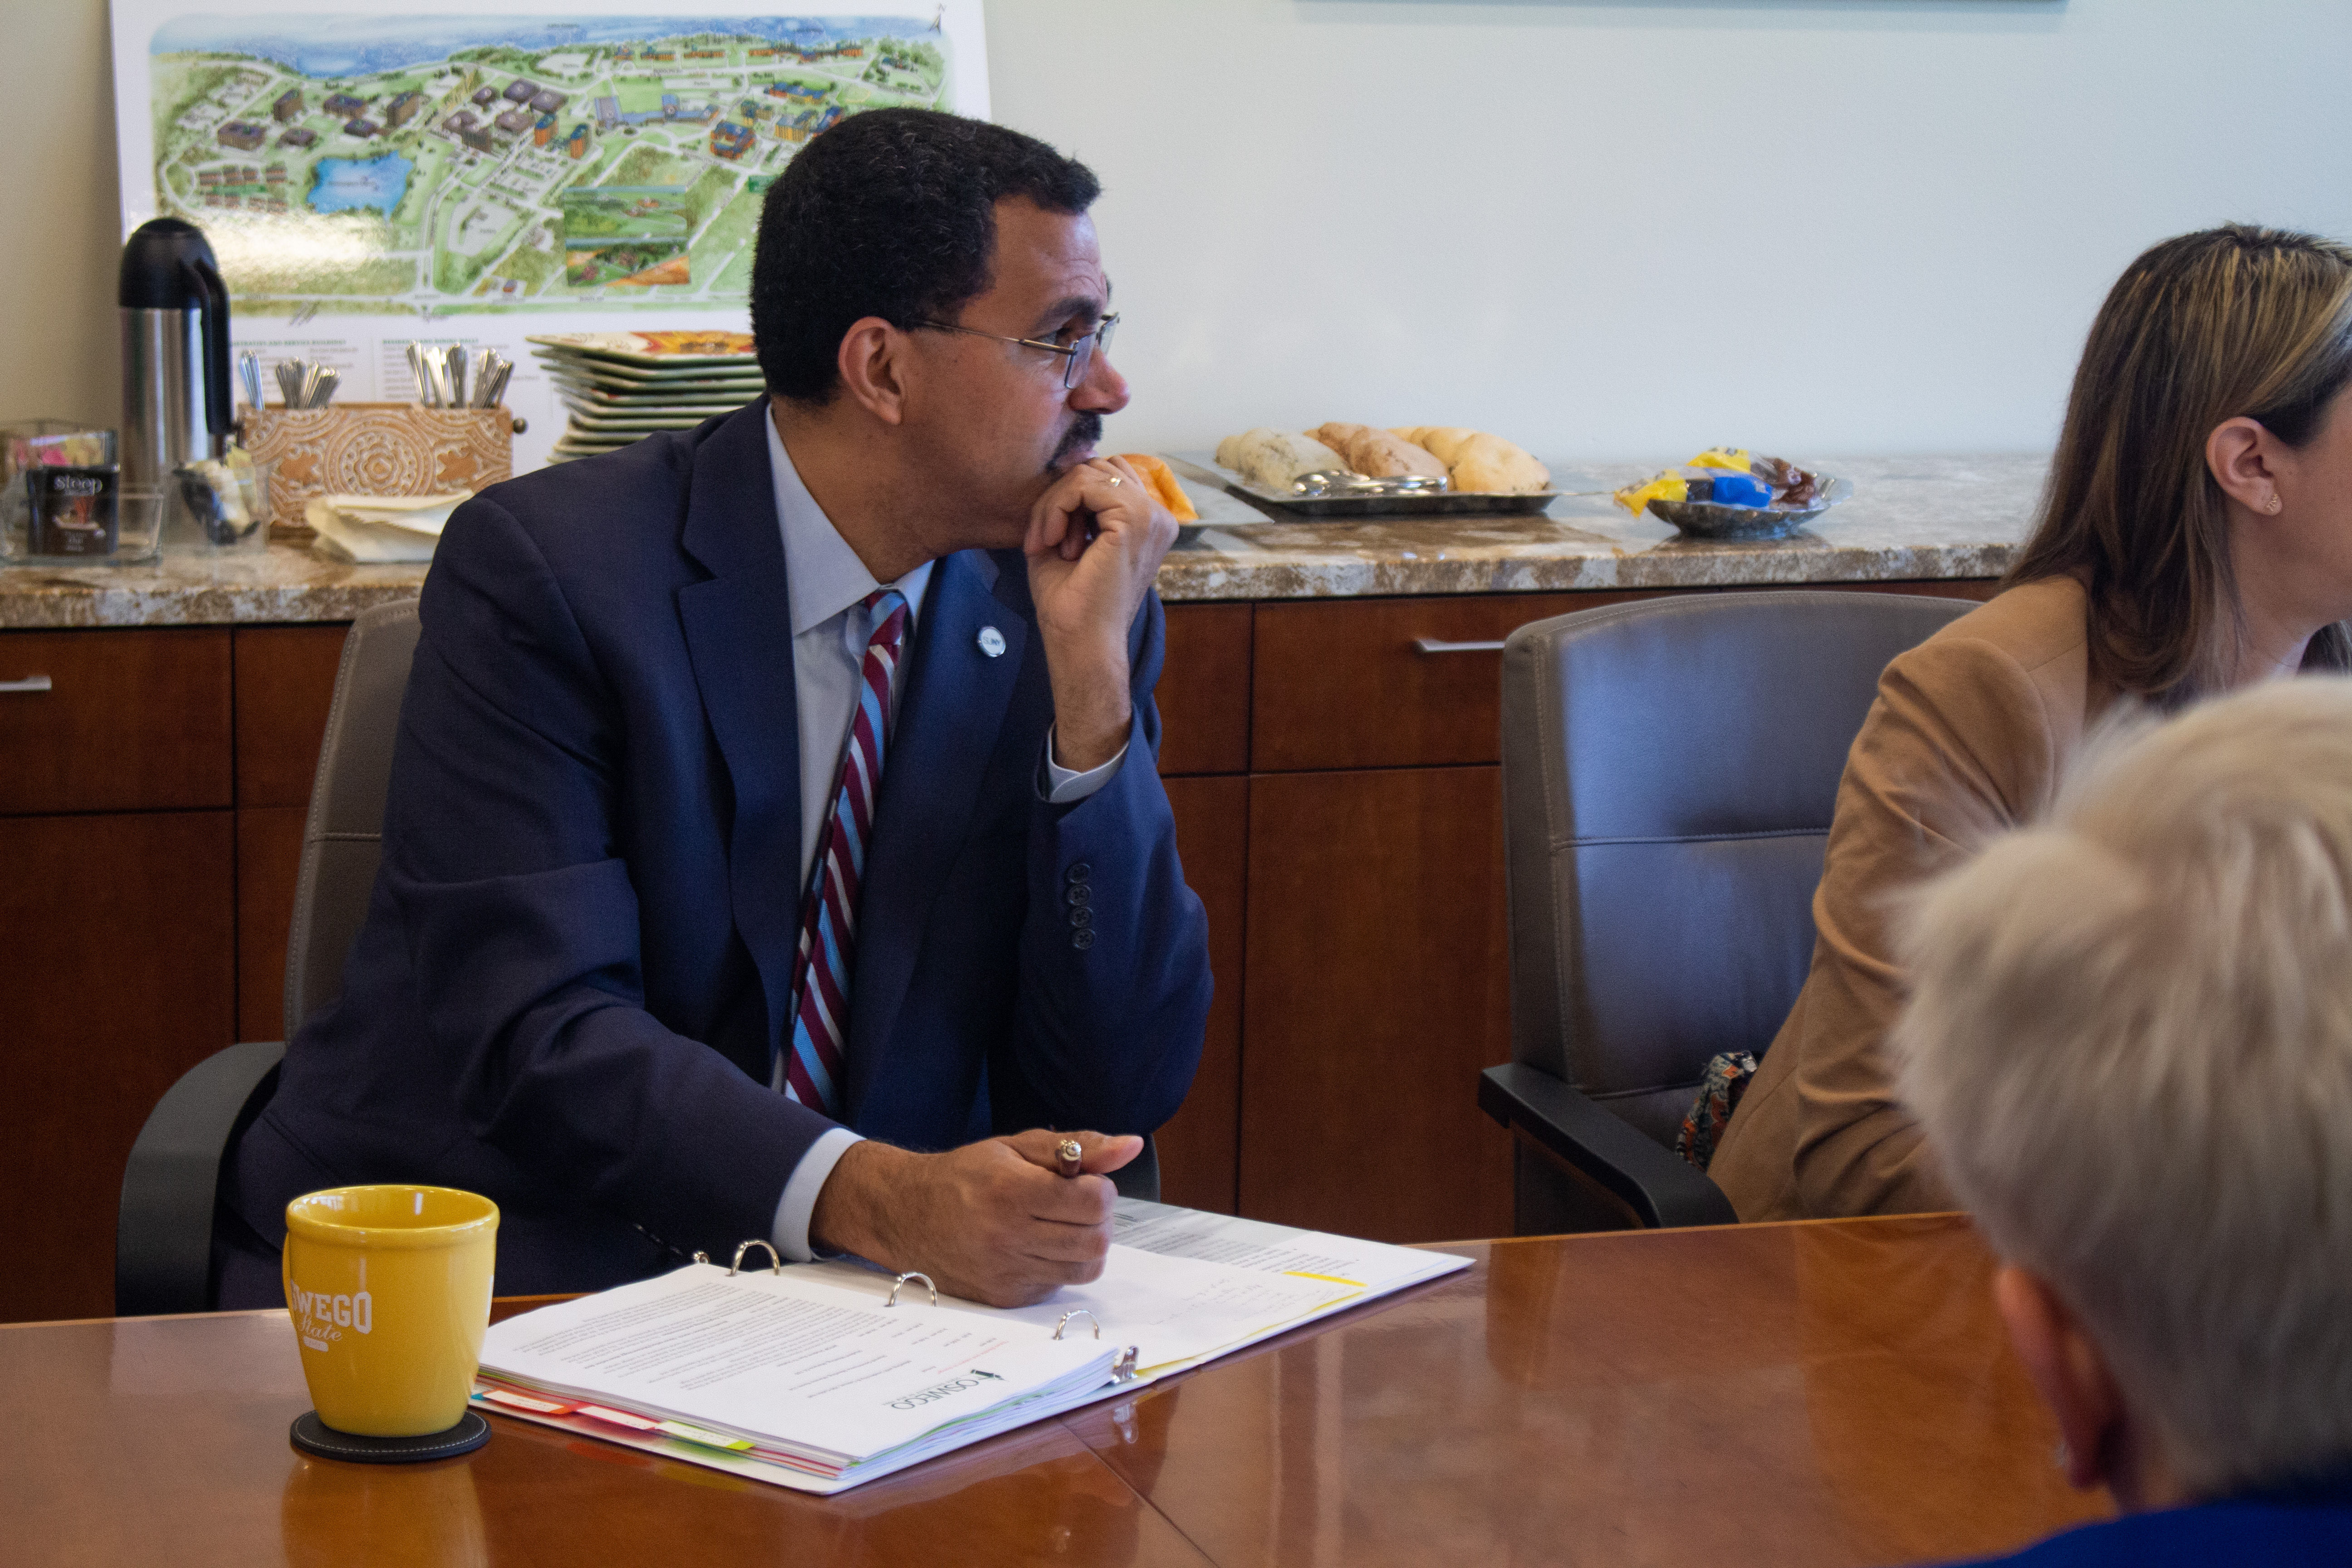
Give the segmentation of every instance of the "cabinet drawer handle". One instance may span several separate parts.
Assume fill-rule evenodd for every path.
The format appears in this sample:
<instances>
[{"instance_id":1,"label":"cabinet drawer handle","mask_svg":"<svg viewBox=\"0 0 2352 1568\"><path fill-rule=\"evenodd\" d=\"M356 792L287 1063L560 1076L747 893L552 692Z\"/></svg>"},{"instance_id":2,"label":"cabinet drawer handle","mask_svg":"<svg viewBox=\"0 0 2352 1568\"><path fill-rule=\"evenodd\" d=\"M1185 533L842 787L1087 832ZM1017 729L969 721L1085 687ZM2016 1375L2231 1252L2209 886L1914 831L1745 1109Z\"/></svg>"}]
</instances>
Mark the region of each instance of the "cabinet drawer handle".
<instances>
[{"instance_id":1,"label":"cabinet drawer handle","mask_svg":"<svg viewBox=\"0 0 2352 1568\"><path fill-rule=\"evenodd\" d=\"M1501 640L1451 641L1427 637L1418 637L1413 641L1414 649L1424 655L1500 651L1506 647L1505 642Z\"/></svg>"},{"instance_id":2,"label":"cabinet drawer handle","mask_svg":"<svg viewBox=\"0 0 2352 1568\"><path fill-rule=\"evenodd\" d=\"M52 689L52 678L47 675L33 675L23 679L0 680L0 693L30 693L47 692Z\"/></svg>"}]
</instances>

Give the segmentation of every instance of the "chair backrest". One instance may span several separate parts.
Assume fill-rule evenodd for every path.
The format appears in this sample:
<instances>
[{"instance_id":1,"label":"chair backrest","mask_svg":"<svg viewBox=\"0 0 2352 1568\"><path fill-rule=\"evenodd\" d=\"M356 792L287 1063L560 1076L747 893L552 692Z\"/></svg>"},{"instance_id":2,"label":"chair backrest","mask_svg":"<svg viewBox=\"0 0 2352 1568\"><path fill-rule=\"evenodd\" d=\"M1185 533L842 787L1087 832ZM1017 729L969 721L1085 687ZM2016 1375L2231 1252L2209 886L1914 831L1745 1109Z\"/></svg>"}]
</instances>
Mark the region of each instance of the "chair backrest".
<instances>
[{"instance_id":1,"label":"chair backrest","mask_svg":"<svg viewBox=\"0 0 2352 1568\"><path fill-rule=\"evenodd\" d=\"M309 809L285 968L284 1033L289 1040L306 1018L340 994L344 963L364 919L381 854L381 833L399 711L418 637L416 600L407 600L374 607L357 617L345 641Z\"/></svg>"},{"instance_id":2,"label":"chair backrest","mask_svg":"<svg viewBox=\"0 0 2352 1568\"><path fill-rule=\"evenodd\" d=\"M1765 1051L1802 985L1815 938L1811 909L1844 761L1889 660L1975 605L1950 598L1809 590L1677 596L1576 613L1519 627L1507 641L1503 678L1503 772L1515 1060L1562 1078L1647 1134L1670 1143L1708 1058L1719 1051Z\"/></svg>"}]
</instances>

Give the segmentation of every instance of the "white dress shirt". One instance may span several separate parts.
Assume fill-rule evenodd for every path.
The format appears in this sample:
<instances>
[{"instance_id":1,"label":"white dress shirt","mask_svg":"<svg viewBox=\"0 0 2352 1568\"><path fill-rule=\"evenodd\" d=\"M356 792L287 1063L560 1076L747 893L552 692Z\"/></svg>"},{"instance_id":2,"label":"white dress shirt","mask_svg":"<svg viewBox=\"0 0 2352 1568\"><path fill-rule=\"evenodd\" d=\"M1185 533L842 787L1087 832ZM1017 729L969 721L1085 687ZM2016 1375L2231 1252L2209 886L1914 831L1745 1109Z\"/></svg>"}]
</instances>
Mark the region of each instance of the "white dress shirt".
<instances>
[{"instance_id":1,"label":"white dress shirt","mask_svg":"<svg viewBox=\"0 0 2352 1568\"><path fill-rule=\"evenodd\" d=\"M839 770L858 700L862 660L873 629L864 599L881 586L816 503L792 463L772 416L765 421L776 510L786 560L799 742L801 816L800 883L795 894L794 930L798 929L799 895L808 885L820 837L838 784ZM818 1194L841 1155L861 1137L844 1127L823 1133L794 1169L779 1199L771 1237L781 1254L794 1262L812 1258L807 1229ZM1092 795L1114 776L1126 753L1083 773L1055 763L1049 732L1044 762L1045 798L1055 805L1075 802ZM891 584L906 598L908 616L904 647L909 650L934 563L925 562ZM889 712L896 718L911 659L902 656L893 670ZM791 1050L791 1027L787 1020L782 1048ZM887 745L882 762L886 777L890 764Z\"/></svg>"}]
</instances>

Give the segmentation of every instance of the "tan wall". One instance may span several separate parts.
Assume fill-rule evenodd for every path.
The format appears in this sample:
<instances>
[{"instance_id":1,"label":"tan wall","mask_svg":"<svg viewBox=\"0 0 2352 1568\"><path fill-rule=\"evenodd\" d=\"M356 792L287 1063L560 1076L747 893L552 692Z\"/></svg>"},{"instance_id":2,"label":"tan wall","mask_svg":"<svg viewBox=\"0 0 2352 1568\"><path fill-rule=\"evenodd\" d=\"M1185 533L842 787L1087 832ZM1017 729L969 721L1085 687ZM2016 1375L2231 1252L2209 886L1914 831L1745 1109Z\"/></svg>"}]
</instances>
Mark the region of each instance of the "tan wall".
<instances>
[{"instance_id":1,"label":"tan wall","mask_svg":"<svg viewBox=\"0 0 2352 1568\"><path fill-rule=\"evenodd\" d=\"M2352 236L2352 100L2337 79L2352 46L2352 7L2338 0L1661 0L1645 5L1318 0L985 0L993 116L1088 159L1108 187L1096 215L1125 315L1118 355L1136 394L1113 438L1133 447L1196 447L1251 424L1456 422L1501 430L1549 458L1671 458L1722 439L1800 455L2032 449L2052 440L2083 333L2105 290L2130 256L2162 236L2239 217ZM0 416L44 412L115 422L114 267L119 235L106 0L0 0L0 224L8 270L0 305Z\"/></svg>"},{"instance_id":2,"label":"tan wall","mask_svg":"<svg viewBox=\"0 0 2352 1568\"><path fill-rule=\"evenodd\" d=\"M8 45L0 50L0 99L8 121L4 152L0 150L0 235L5 235L5 269L0 280L0 420L45 414L112 426L119 423L119 364L114 299L121 230L106 0L0 0Z\"/></svg>"}]
</instances>

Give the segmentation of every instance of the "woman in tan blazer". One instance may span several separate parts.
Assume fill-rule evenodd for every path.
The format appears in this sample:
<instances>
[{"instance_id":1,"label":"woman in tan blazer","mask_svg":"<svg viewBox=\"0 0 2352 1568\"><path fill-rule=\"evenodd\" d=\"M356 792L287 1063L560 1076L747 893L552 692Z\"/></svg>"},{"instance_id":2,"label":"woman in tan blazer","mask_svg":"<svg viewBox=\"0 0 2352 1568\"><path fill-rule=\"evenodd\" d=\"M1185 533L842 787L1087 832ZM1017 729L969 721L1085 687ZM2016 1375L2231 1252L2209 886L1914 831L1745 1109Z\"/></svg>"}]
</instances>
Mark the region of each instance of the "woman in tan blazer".
<instances>
[{"instance_id":1,"label":"woman in tan blazer","mask_svg":"<svg viewBox=\"0 0 2352 1568\"><path fill-rule=\"evenodd\" d=\"M1892 662L1845 766L1814 907L1818 939L1807 983L1732 1116L1708 1168L1745 1221L1910 1212L1956 1207L1895 1094L1885 1041L1903 997L1887 925L1891 897L1960 860L1991 834L2040 815L2088 725L2125 697L2166 707L2304 668L2352 668L2352 247L2305 236L2234 226L2165 241L2132 263L2101 308L2078 369L2037 528L1998 596Z\"/></svg>"}]
</instances>

